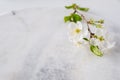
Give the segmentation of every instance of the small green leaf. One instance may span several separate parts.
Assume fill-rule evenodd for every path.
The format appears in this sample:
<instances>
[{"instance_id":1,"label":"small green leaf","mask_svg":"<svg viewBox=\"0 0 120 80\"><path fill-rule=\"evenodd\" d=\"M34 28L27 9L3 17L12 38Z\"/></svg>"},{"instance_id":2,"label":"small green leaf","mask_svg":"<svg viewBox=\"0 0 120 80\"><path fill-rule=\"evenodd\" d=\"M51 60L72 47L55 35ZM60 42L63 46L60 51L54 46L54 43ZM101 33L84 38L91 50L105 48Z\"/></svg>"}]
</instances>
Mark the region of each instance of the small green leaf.
<instances>
[{"instance_id":1,"label":"small green leaf","mask_svg":"<svg viewBox=\"0 0 120 80\"><path fill-rule=\"evenodd\" d=\"M100 19L100 20L96 22L103 24L104 22L104 20Z\"/></svg>"},{"instance_id":2,"label":"small green leaf","mask_svg":"<svg viewBox=\"0 0 120 80\"><path fill-rule=\"evenodd\" d=\"M73 9L73 5L69 6L65 6L66 9Z\"/></svg>"},{"instance_id":3,"label":"small green leaf","mask_svg":"<svg viewBox=\"0 0 120 80\"><path fill-rule=\"evenodd\" d=\"M89 8L80 7L76 8L81 11L88 12L89 10Z\"/></svg>"},{"instance_id":4,"label":"small green leaf","mask_svg":"<svg viewBox=\"0 0 120 80\"><path fill-rule=\"evenodd\" d=\"M72 21L71 20L71 16L65 16L64 18L64 22Z\"/></svg>"},{"instance_id":5,"label":"small green leaf","mask_svg":"<svg viewBox=\"0 0 120 80\"><path fill-rule=\"evenodd\" d=\"M91 18L88 22L90 24L94 25L95 23L94 19Z\"/></svg>"},{"instance_id":6,"label":"small green leaf","mask_svg":"<svg viewBox=\"0 0 120 80\"><path fill-rule=\"evenodd\" d=\"M99 39L97 40L104 41L105 40L103 36L100 36L94 35L94 38Z\"/></svg>"},{"instance_id":7,"label":"small green leaf","mask_svg":"<svg viewBox=\"0 0 120 80\"><path fill-rule=\"evenodd\" d=\"M98 46L90 45L90 50L96 55L102 57L103 55L103 54L99 48Z\"/></svg>"},{"instance_id":8,"label":"small green leaf","mask_svg":"<svg viewBox=\"0 0 120 80\"><path fill-rule=\"evenodd\" d=\"M66 9L76 9L77 4L76 6L76 4L73 4L69 6L65 6Z\"/></svg>"},{"instance_id":9,"label":"small green leaf","mask_svg":"<svg viewBox=\"0 0 120 80\"><path fill-rule=\"evenodd\" d=\"M71 15L73 22L77 23L75 22L80 21L82 20L82 17L77 14L73 14Z\"/></svg>"},{"instance_id":10,"label":"small green leaf","mask_svg":"<svg viewBox=\"0 0 120 80\"><path fill-rule=\"evenodd\" d=\"M103 25L101 24L95 24L96 28L103 28Z\"/></svg>"},{"instance_id":11,"label":"small green leaf","mask_svg":"<svg viewBox=\"0 0 120 80\"><path fill-rule=\"evenodd\" d=\"M86 41L88 41L90 40L86 38L82 38Z\"/></svg>"}]
</instances>

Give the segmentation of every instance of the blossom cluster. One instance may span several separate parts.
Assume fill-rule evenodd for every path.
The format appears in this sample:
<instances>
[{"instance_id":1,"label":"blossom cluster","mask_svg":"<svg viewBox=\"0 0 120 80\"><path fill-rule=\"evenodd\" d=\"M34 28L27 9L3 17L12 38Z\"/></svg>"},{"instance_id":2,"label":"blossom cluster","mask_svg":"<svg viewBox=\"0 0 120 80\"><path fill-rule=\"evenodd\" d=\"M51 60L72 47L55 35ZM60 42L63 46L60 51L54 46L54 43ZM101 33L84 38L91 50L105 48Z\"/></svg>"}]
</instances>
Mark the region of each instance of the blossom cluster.
<instances>
[{"instance_id":1,"label":"blossom cluster","mask_svg":"<svg viewBox=\"0 0 120 80\"><path fill-rule=\"evenodd\" d=\"M104 20L100 19L101 20L97 20L91 19L87 20L85 16L78 11L84 11L86 12L90 9L88 8L83 8L82 6L82 8L75 4L73 4L69 6L66 6L67 9L72 9L75 11L68 16L65 16L64 19L64 21L68 23L68 26L67 26L69 33L69 37L70 41L72 41L75 45L79 47L82 46L89 46L90 49L92 53L93 53L98 56L103 56L104 51L109 49L113 47L114 47L115 43L116 42L111 42L110 34L107 31L104 26Z\"/></svg>"}]
</instances>

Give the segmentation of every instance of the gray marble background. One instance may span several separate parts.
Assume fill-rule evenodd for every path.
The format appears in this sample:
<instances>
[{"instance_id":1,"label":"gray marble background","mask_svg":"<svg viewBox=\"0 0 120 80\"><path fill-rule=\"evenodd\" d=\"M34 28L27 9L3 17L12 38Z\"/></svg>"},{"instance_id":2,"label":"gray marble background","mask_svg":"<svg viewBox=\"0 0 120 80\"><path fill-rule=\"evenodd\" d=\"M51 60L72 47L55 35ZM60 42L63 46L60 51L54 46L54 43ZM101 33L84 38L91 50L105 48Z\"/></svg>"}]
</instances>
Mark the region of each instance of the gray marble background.
<instances>
[{"instance_id":1,"label":"gray marble background","mask_svg":"<svg viewBox=\"0 0 120 80\"><path fill-rule=\"evenodd\" d=\"M0 15L1 13L0 20L0 80L120 80L120 57L120 49L119 51L120 43L120 36L119 38L120 31L120 27L119 29L120 23L119 24L120 15L119 17L120 11L120 1L116 0L75 0L77 1L71 0L72 1L62 0L61 1L53 0L49 1L45 0L44 1L40 0L5 0L0 0ZM68 37L66 33L67 29L64 27L66 26L63 21L63 16L67 14L68 13L64 8L63 6L67 4L73 3L74 2L79 2L77 3L91 8L89 14L96 15L98 15L102 17L106 20L106 25L111 28L109 29L114 36L116 43L117 43L115 47L111 50L105 53L103 57L101 58L95 56L90 53L90 51L85 49L84 47L78 48L74 46L69 42Z\"/></svg>"}]
</instances>

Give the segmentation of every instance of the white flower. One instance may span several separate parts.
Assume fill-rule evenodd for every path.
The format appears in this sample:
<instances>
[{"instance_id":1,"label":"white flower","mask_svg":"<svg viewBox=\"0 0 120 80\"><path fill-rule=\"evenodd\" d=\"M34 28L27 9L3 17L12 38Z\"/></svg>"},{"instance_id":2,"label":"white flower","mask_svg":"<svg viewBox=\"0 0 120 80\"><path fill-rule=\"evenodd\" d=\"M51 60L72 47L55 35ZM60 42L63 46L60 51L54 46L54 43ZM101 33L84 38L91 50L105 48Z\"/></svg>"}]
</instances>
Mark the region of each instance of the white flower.
<instances>
[{"instance_id":1,"label":"white flower","mask_svg":"<svg viewBox=\"0 0 120 80\"><path fill-rule=\"evenodd\" d=\"M101 44L100 47L101 45L101 50L103 51L113 48L115 46L115 42L113 41L113 37L111 35L113 34L108 33L107 31L104 35L105 39Z\"/></svg>"},{"instance_id":2,"label":"white flower","mask_svg":"<svg viewBox=\"0 0 120 80\"><path fill-rule=\"evenodd\" d=\"M99 48L103 51L107 50L114 47L115 46L115 42L112 40L113 38L110 33L107 32L105 28L99 29L100 28L96 29L95 33L97 36L101 36L105 39L103 40L101 40L94 38L91 39L91 44L99 46Z\"/></svg>"},{"instance_id":3,"label":"white flower","mask_svg":"<svg viewBox=\"0 0 120 80\"><path fill-rule=\"evenodd\" d=\"M88 27L85 25L80 22L74 23L75 22L70 22L68 26L69 33L69 37L70 41L72 41L76 46L80 47L81 44L86 44L84 45L88 44L89 46L89 42L84 40L83 38L88 38L89 40L90 34L88 31ZM101 51L104 51L109 49L113 47L114 47L115 43L116 42L113 42L110 33L109 35L105 28L96 28L93 26L90 26L90 30L91 28L92 27L92 32L98 37L96 38L91 38L90 41L90 45L94 45L99 47ZM82 26L84 25L84 27Z\"/></svg>"},{"instance_id":4,"label":"white flower","mask_svg":"<svg viewBox=\"0 0 120 80\"><path fill-rule=\"evenodd\" d=\"M82 39L86 37L87 37L88 33L89 34L87 30L85 30L81 22L73 23L75 22L70 22L68 26L69 32L69 37L70 41L74 42L77 46L78 46L83 43L83 44L88 43Z\"/></svg>"}]
</instances>

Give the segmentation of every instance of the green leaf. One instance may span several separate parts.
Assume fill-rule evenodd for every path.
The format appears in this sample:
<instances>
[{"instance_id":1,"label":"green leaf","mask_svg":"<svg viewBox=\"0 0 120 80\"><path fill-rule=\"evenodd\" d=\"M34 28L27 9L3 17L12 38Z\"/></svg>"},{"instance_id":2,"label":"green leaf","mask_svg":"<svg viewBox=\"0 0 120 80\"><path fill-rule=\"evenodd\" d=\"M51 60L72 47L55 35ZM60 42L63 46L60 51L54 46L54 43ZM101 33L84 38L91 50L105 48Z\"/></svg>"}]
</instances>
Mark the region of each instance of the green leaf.
<instances>
[{"instance_id":1,"label":"green leaf","mask_svg":"<svg viewBox=\"0 0 120 80\"><path fill-rule=\"evenodd\" d=\"M76 8L81 11L88 12L89 10L89 8L80 7Z\"/></svg>"},{"instance_id":2,"label":"green leaf","mask_svg":"<svg viewBox=\"0 0 120 80\"><path fill-rule=\"evenodd\" d=\"M99 23L100 24L95 24L96 28L103 28L103 25Z\"/></svg>"},{"instance_id":3,"label":"green leaf","mask_svg":"<svg viewBox=\"0 0 120 80\"><path fill-rule=\"evenodd\" d=\"M77 10L75 9L86 12L90 9L89 8L81 7L80 7L76 4L75 3L69 6L65 6L66 9L72 9Z\"/></svg>"},{"instance_id":4,"label":"green leaf","mask_svg":"<svg viewBox=\"0 0 120 80\"><path fill-rule=\"evenodd\" d=\"M69 6L65 6L66 9L73 9L73 5Z\"/></svg>"},{"instance_id":5,"label":"green leaf","mask_svg":"<svg viewBox=\"0 0 120 80\"><path fill-rule=\"evenodd\" d=\"M64 18L64 22L72 21L71 20L71 16L65 16Z\"/></svg>"},{"instance_id":6,"label":"green leaf","mask_svg":"<svg viewBox=\"0 0 120 80\"><path fill-rule=\"evenodd\" d=\"M73 4L69 6L65 6L66 9L75 9L77 5L75 4Z\"/></svg>"},{"instance_id":7,"label":"green leaf","mask_svg":"<svg viewBox=\"0 0 120 80\"><path fill-rule=\"evenodd\" d=\"M105 21L101 19L97 22L103 24L104 22Z\"/></svg>"},{"instance_id":8,"label":"green leaf","mask_svg":"<svg viewBox=\"0 0 120 80\"><path fill-rule=\"evenodd\" d=\"M67 21L71 22L75 22L76 24L77 21L81 21L82 19L82 17L77 14L72 14L69 16L65 16L64 18L64 22L69 22Z\"/></svg>"},{"instance_id":9,"label":"green leaf","mask_svg":"<svg viewBox=\"0 0 120 80\"><path fill-rule=\"evenodd\" d=\"M82 17L77 14L73 14L71 15L73 22L77 23L75 22L80 21L82 20Z\"/></svg>"},{"instance_id":10,"label":"green leaf","mask_svg":"<svg viewBox=\"0 0 120 80\"><path fill-rule=\"evenodd\" d=\"M94 25L95 23L94 19L91 18L89 21L89 25L90 24Z\"/></svg>"},{"instance_id":11,"label":"green leaf","mask_svg":"<svg viewBox=\"0 0 120 80\"><path fill-rule=\"evenodd\" d=\"M96 55L102 57L103 55L103 54L99 48L98 46L90 45L90 50Z\"/></svg>"},{"instance_id":12,"label":"green leaf","mask_svg":"<svg viewBox=\"0 0 120 80\"><path fill-rule=\"evenodd\" d=\"M99 39L97 40L104 41L105 40L103 36L100 36L94 35L94 38Z\"/></svg>"},{"instance_id":13,"label":"green leaf","mask_svg":"<svg viewBox=\"0 0 120 80\"><path fill-rule=\"evenodd\" d=\"M82 38L86 41L88 41L90 40L86 38Z\"/></svg>"}]
</instances>

